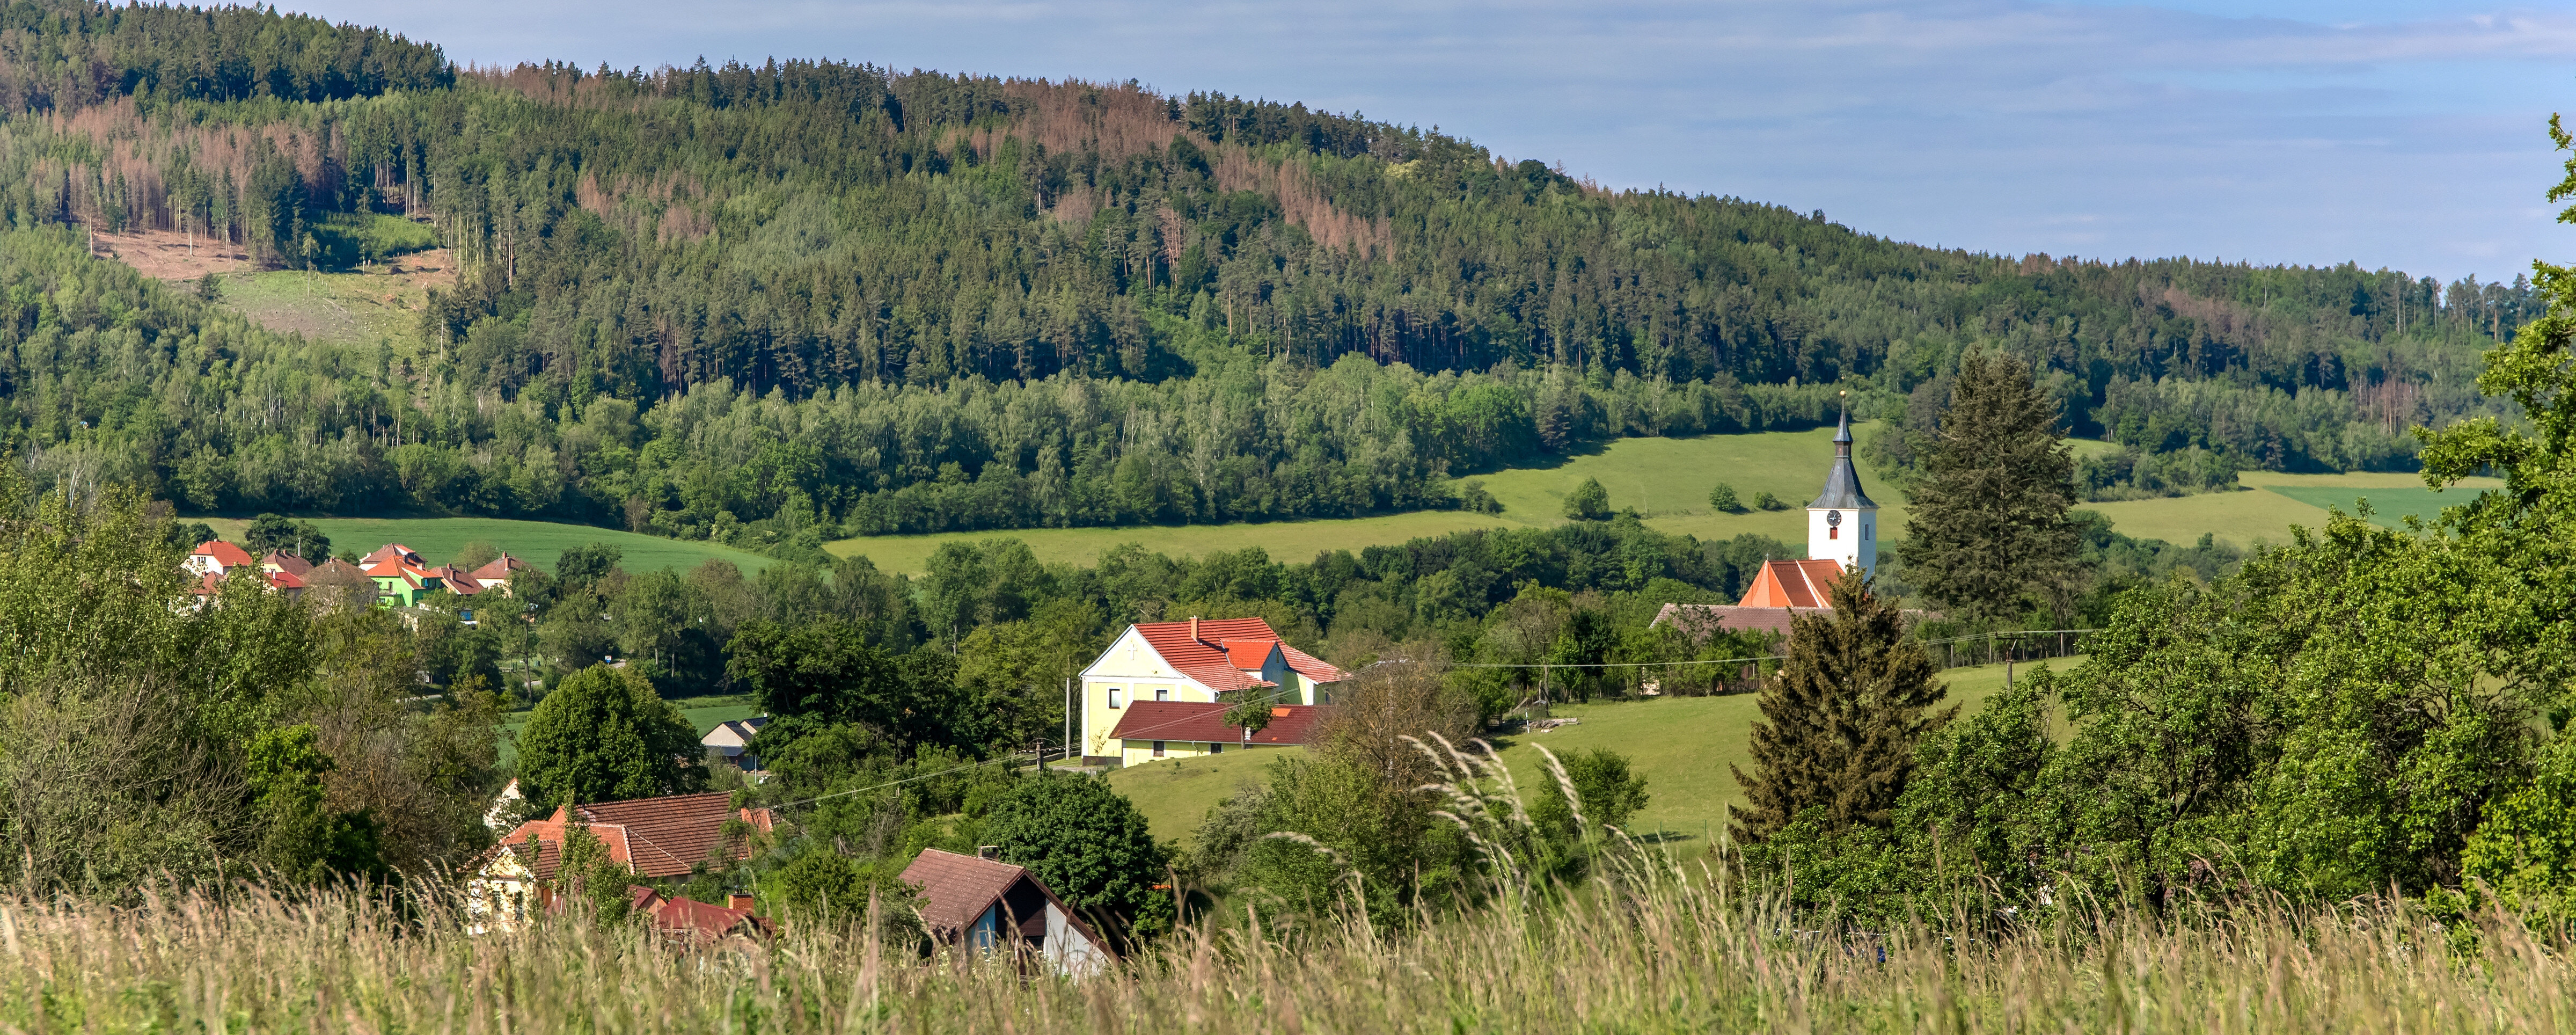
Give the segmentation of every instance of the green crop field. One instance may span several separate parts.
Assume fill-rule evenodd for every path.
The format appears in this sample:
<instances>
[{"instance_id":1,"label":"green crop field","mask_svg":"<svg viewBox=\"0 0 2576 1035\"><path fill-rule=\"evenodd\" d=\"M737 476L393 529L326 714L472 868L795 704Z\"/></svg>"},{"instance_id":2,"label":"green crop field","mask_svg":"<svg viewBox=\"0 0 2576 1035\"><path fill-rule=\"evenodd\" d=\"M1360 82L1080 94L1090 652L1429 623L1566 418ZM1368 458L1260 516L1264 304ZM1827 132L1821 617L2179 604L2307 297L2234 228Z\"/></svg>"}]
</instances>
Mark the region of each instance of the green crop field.
<instances>
[{"instance_id":1,"label":"green crop field","mask_svg":"<svg viewBox=\"0 0 2576 1035\"><path fill-rule=\"evenodd\" d=\"M1508 738L1500 752L1525 797L1535 795L1545 766L1538 745L1561 755L1602 746L1621 752L1648 782L1649 805L1629 823L1635 833L1693 845L1726 823L1726 805L1742 798L1728 767L1749 765L1749 730L1759 715L1755 694L1558 705L1554 715L1581 719L1580 724ZM1162 762L1112 771L1110 783L1137 804L1158 839L1189 842L1209 808L1247 782L1260 780L1267 764L1281 754L1273 750L1250 750L1215 756ZM2004 665L1954 667L1941 675L1963 712L1981 705L2004 687ZM2058 659L2050 663L2062 671L2081 659Z\"/></svg>"},{"instance_id":2,"label":"green crop field","mask_svg":"<svg viewBox=\"0 0 2576 1035\"><path fill-rule=\"evenodd\" d=\"M1468 476L1483 481L1506 510L1492 516L1455 511L1410 513L1335 520L1211 525L1021 530L859 538L830 544L835 555L868 557L885 570L919 573L938 546L946 541L1018 538L1043 561L1088 564L1104 550L1132 541L1175 556L1260 546L1276 560L1303 562L1321 551L1396 544L1414 538L1479 527L1540 527L1562 522L1563 497L1588 477L1601 480L1614 508L1639 510L1660 531L1724 538L1751 531L1797 542L1805 537L1802 505L1816 493L1832 457L1832 428L1810 431L1620 440L1598 445L1549 466L1518 468ZM1713 511L1706 500L1710 488L1722 480L1734 486L1748 507L1760 492L1771 492L1793 509L1729 514ZM1883 508L1882 523L1902 524L1902 500L1864 472L1863 481Z\"/></svg>"},{"instance_id":3,"label":"green crop field","mask_svg":"<svg viewBox=\"0 0 2576 1035\"><path fill-rule=\"evenodd\" d=\"M623 550L620 566L630 572L692 568L712 558L733 562L748 575L771 563L771 558L707 542L678 540L582 525L488 518L420 517L412 518L311 518L312 522L331 538L334 550L353 549L363 554L387 543L400 542L421 553L432 564L444 563L469 542L486 541L549 571L563 550L597 541ZM226 539L239 542L248 523L247 519L203 519Z\"/></svg>"},{"instance_id":4,"label":"green crop field","mask_svg":"<svg viewBox=\"0 0 2576 1035\"><path fill-rule=\"evenodd\" d=\"M1817 492L1832 457L1832 430L1616 440L1547 466L1517 468L1476 475L1505 507L1504 513L1421 512L1335 520L1207 525L1018 530L858 538L831 543L831 553L868 557L885 570L919 574L941 543L1002 538L1021 539L1041 561L1088 564L1106 550L1131 541L1176 557L1260 546L1275 560L1298 562L1330 549L1358 549L1473 528L1546 526L1561 522L1563 499L1587 477L1601 480L1615 509L1636 509L1659 531L1721 539L1752 532L1799 544L1805 536L1803 504ZM2352 496L2369 495L2380 523L2397 528L2404 513L2431 515L2496 481L2474 478L2461 489L2434 494L2413 474L2301 475L2251 471L2240 477L2249 490L2150 500L2081 504L2106 515L2124 534L2188 544L2206 532L2235 545L2287 541L2290 526L2322 527L2330 504L2352 510ZM1880 506L1886 538L1902 538L1906 513L1902 494L1880 482L1863 464L1862 484ZM1724 514L1707 505L1708 490L1720 480L1732 485L1748 508L1759 493L1770 492L1791 509ZM2110 450L2108 443L2076 439L2078 454Z\"/></svg>"}]
</instances>

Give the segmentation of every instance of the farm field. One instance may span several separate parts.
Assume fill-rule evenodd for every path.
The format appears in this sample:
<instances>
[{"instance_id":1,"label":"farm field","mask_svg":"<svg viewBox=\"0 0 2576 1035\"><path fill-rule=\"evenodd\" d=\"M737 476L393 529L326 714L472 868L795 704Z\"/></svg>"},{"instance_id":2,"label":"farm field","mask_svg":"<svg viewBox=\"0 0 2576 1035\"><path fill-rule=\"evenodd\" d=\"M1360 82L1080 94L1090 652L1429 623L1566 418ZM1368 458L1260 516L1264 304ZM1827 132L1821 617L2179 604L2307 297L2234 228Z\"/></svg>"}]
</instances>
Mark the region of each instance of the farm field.
<instances>
[{"instance_id":1,"label":"farm field","mask_svg":"<svg viewBox=\"0 0 2576 1035\"><path fill-rule=\"evenodd\" d=\"M1600 479L1615 509L1637 509L1656 530L1717 540L1752 532L1796 544L1806 535L1802 505L1816 493L1832 455L1832 428L1805 431L1617 440L1551 464L1475 475L1505 507L1504 513L1421 512L1350 519L1238 524L989 531L857 538L828 544L836 556L867 556L885 571L921 573L931 553L945 542L1019 538L1042 562L1088 564L1106 550L1131 541L1177 557L1260 546L1276 561L1302 562L1327 549L1357 549L1477 527L1541 527L1560 523L1564 497L1587 477ZM2461 488L2434 494L2412 473L2307 474L2248 471L2239 480L2251 490L2148 500L2079 504L2105 514L2123 534L2189 544L2205 532L2238 546L2287 541L2290 526L2322 527L2330 504L2352 510L2352 496L2371 496L2379 524L2400 528L2404 513L2430 515L2467 498ZM1902 495L1861 465L1862 485L1882 507L1880 520L1887 539L1901 538L1906 515ZM1730 514L1710 509L1705 496L1719 480L1732 484L1745 504L1769 491L1793 509ZM2109 450L2109 443L2075 439L2078 454ZM2472 491L2501 483L2475 478L2462 486Z\"/></svg>"},{"instance_id":2,"label":"farm field","mask_svg":"<svg viewBox=\"0 0 2576 1035\"><path fill-rule=\"evenodd\" d=\"M772 563L769 557L702 541L684 541L583 525L488 518L440 517L374 518L321 518L308 519L330 537L335 551L351 548L363 553L390 542L400 542L420 552L432 564L444 563L469 542L487 541L550 572L561 551L594 542L608 543L623 550L620 566L630 572L692 568L712 558L734 562L748 575ZM247 519L203 519L227 540L239 542L248 523Z\"/></svg>"},{"instance_id":3,"label":"farm field","mask_svg":"<svg viewBox=\"0 0 2576 1035\"><path fill-rule=\"evenodd\" d=\"M1560 755L1604 746L1625 754L1648 783L1649 803L1630 823L1633 832L1696 849L1726 823L1726 805L1741 798L1728 766L1749 765L1749 731L1759 716L1756 694L1557 705L1555 716L1581 718L1581 724L1510 737L1500 753L1524 795L1535 795L1545 766L1538 744ZM1120 769L1108 775L1112 785L1136 803L1159 840L1179 840L1186 846L1208 810L1246 781L1259 781L1275 750L1253 750ZM2004 665L1951 668L1941 675L1965 715L2004 688ZM2051 661L2062 672L2081 658Z\"/></svg>"},{"instance_id":4,"label":"farm field","mask_svg":"<svg viewBox=\"0 0 2576 1035\"><path fill-rule=\"evenodd\" d=\"M867 556L883 570L920 573L940 543L1017 537L1042 561L1088 564L1104 550L1132 541L1177 556L1261 546L1274 560L1303 562L1321 551L1397 544L1414 538L1485 527L1544 527L1562 522L1563 498L1586 478L1600 479L1615 509L1637 509L1651 528L1723 539L1749 532L1802 541L1805 529L1803 510L1716 512L1707 504L1708 489L1721 480L1733 485L1748 508L1759 493L1770 492L1795 509L1814 496L1832 457L1831 427L1801 431L1663 439L1624 439L1602 444L1548 466L1517 468L1475 475L1505 508L1501 515L1483 515L1460 511L1420 512L1346 519L1212 525L1016 530L873 537L837 541L826 548L838 556ZM1882 525L1900 527L1904 510L1901 499L1863 469L1863 483L1882 506Z\"/></svg>"}]
</instances>

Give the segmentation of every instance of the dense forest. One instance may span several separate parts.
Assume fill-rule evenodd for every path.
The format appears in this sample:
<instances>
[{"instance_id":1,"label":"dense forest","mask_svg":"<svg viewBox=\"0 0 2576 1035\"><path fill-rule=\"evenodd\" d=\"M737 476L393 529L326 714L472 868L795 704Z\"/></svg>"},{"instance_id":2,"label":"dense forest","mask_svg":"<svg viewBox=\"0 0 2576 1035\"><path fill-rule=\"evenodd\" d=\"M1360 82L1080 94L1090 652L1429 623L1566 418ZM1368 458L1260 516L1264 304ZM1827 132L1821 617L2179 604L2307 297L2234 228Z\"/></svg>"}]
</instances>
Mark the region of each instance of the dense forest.
<instances>
[{"instance_id":1,"label":"dense forest","mask_svg":"<svg viewBox=\"0 0 2576 1035\"><path fill-rule=\"evenodd\" d=\"M198 511L362 512L397 505L597 523L780 550L842 534L1338 515L1455 505L1449 478L1607 437L1803 427L1829 418L1838 388L1889 423L1867 452L1900 481L1961 354L2001 350L2041 370L2072 431L2123 445L2080 473L2095 498L2218 488L2239 469L2408 469L2416 463L2405 428L2493 410L2472 384L2477 354L2540 313L2529 284L2442 283L2391 271L1991 256L1894 243L1809 215L1733 198L1612 190L1436 132L1210 93L1163 97L1130 85L1043 82L808 62L619 71L552 65L462 71L431 45L266 10L21 3L0 11L0 214L20 230L0 250L13 315L0 326L0 428L56 482L126 481ZM278 267L372 259L348 241L352 216L394 216L432 225L464 271L424 312L418 339L351 349L268 334L84 259L77 238L45 227L141 228L211 235Z\"/></svg>"}]
</instances>

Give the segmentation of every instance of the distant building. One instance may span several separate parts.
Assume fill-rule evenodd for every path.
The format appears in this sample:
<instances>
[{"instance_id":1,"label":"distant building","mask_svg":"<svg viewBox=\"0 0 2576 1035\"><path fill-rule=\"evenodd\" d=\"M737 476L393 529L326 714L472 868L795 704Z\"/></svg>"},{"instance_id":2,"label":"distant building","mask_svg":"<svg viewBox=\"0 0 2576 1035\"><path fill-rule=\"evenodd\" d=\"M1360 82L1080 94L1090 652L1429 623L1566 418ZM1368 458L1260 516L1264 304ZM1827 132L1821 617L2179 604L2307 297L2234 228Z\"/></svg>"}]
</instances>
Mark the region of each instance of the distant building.
<instances>
[{"instance_id":1,"label":"distant building","mask_svg":"<svg viewBox=\"0 0 2576 1035\"><path fill-rule=\"evenodd\" d=\"M656 932L666 940L691 947L708 947L729 944L747 944L774 936L778 930L773 920L756 915L753 895L741 894L728 895L728 903L721 906L681 897L666 897L653 888L639 885L628 886L629 905L635 913L648 918Z\"/></svg>"},{"instance_id":2,"label":"distant building","mask_svg":"<svg viewBox=\"0 0 2576 1035\"><path fill-rule=\"evenodd\" d=\"M1227 750L1304 745L1331 711L1329 706L1273 706L1271 722L1257 733L1226 723L1224 716L1232 708L1231 704L1172 701L1140 701L1125 705L1118 727L1110 732L1118 765L1129 766L1160 760L1220 754Z\"/></svg>"},{"instance_id":3,"label":"distant building","mask_svg":"<svg viewBox=\"0 0 2576 1035\"><path fill-rule=\"evenodd\" d=\"M746 752L748 743L771 720L766 716L757 716L752 718L722 722L702 738L702 746L720 755L740 770L757 771L761 769L758 759Z\"/></svg>"},{"instance_id":4,"label":"distant building","mask_svg":"<svg viewBox=\"0 0 2576 1035\"><path fill-rule=\"evenodd\" d=\"M1019 952L1060 974L1085 977L1108 966L1118 954L1085 920L1025 868L991 858L989 849L975 857L926 848L899 877L922 894L920 913L933 939L943 945L979 952Z\"/></svg>"},{"instance_id":5,"label":"distant building","mask_svg":"<svg viewBox=\"0 0 2576 1035\"><path fill-rule=\"evenodd\" d=\"M638 877L657 878L686 876L701 862L724 863L748 858L753 850L749 837L728 840L725 827L738 819L754 834L767 834L775 824L769 808L734 808L727 792L709 793L559 807L546 819L523 822L467 865L466 887L469 933L514 929L545 904L546 891L561 866L564 841L573 829L586 828L605 845L610 860Z\"/></svg>"},{"instance_id":6,"label":"distant building","mask_svg":"<svg viewBox=\"0 0 2576 1035\"><path fill-rule=\"evenodd\" d=\"M183 562L183 568L197 576L220 576L238 567L251 565L253 561L248 552L236 545L220 540L210 540L197 546Z\"/></svg>"},{"instance_id":7,"label":"distant building","mask_svg":"<svg viewBox=\"0 0 2576 1035\"><path fill-rule=\"evenodd\" d=\"M1144 702L1169 702L1215 705L1217 714L1247 691L1263 695L1282 706L1312 708L1331 704L1332 686L1350 678L1349 673L1285 644L1263 618L1205 620L1194 618L1184 621L1134 624L1123 633L1080 675L1082 699L1080 741L1087 764L1118 764L1126 752L1115 741L1152 731L1125 722L1129 707Z\"/></svg>"}]
</instances>

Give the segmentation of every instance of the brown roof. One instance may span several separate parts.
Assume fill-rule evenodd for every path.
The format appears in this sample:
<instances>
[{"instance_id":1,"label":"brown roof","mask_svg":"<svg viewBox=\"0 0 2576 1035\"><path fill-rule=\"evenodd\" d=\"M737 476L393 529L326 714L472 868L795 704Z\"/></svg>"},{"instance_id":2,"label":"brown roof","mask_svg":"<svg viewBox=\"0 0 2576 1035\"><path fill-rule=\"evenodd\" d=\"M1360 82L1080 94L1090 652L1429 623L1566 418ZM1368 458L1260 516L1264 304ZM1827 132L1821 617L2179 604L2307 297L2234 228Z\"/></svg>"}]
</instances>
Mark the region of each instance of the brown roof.
<instances>
[{"instance_id":1,"label":"brown roof","mask_svg":"<svg viewBox=\"0 0 2576 1035\"><path fill-rule=\"evenodd\" d=\"M1315 706L1274 706L1271 724L1246 739L1243 728L1225 723L1223 716L1233 705L1220 702L1139 701L1129 703L1111 734L1112 738L1127 739L1266 745L1303 745L1330 708Z\"/></svg>"},{"instance_id":2,"label":"brown roof","mask_svg":"<svg viewBox=\"0 0 2576 1035\"><path fill-rule=\"evenodd\" d=\"M315 566L295 554L279 551L274 551L259 559L261 565L268 566L272 565L287 573L302 577Z\"/></svg>"},{"instance_id":3,"label":"brown roof","mask_svg":"<svg viewBox=\"0 0 2576 1035\"><path fill-rule=\"evenodd\" d=\"M1758 632L1788 637L1793 633L1794 618L1802 616L1830 616L1834 610L1829 607L1760 607L1666 603L1649 626L1669 625L1696 639L1703 639L1715 631ZM1940 613L1906 608L1899 614L1906 624L1943 617Z\"/></svg>"},{"instance_id":4,"label":"brown roof","mask_svg":"<svg viewBox=\"0 0 2576 1035\"><path fill-rule=\"evenodd\" d=\"M526 569L530 567L525 561L504 552L496 559L470 573L478 582L508 581L513 571Z\"/></svg>"},{"instance_id":5,"label":"brown roof","mask_svg":"<svg viewBox=\"0 0 2576 1035\"><path fill-rule=\"evenodd\" d=\"M773 829L770 809L734 809L728 792L709 793L591 804L576 807L580 819L594 827L619 827L625 847L624 857L640 875L655 877L684 875L722 841L722 830L729 820L740 818L762 833ZM732 848L729 858L747 858L751 848L746 843ZM595 831L605 840L610 840L608 830ZM564 811L558 808L555 820L562 821Z\"/></svg>"},{"instance_id":6,"label":"brown roof","mask_svg":"<svg viewBox=\"0 0 2576 1035\"><path fill-rule=\"evenodd\" d=\"M726 792L580 805L573 816L560 807L548 819L525 822L502 839L503 844L520 845L532 841L560 847L570 826L585 826L608 847L611 861L627 864L633 872L649 878L687 875L695 864L705 860L724 841L723 830L728 821L739 818L763 834L774 828L770 809L734 809ZM541 852L530 864L542 879L551 875L552 865ZM753 848L746 842L729 846L726 857L737 860L749 857Z\"/></svg>"},{"instance_id":7,"label":"brown roof","mask_svg":"<svg viewBox=\"0 0 2576 1035\"><path fill-rule=\"evenodd\" d=\"M637 912L650 916L657 932L699 943L710 943L737 936L766 936L776 934L776 928L769 919L756 916L750 908L733 908L700 902L685 897L665 898L653 888L630 885L628 891L630 906Z\"/></svg>"},{"instance_id":8,"label":"brown roof","mask_svg":"<svg viewBox=\"0 0 2576 1035\"><path fill-rule=\"evenodd\" d=\"M955 937L997 903L1003 901L1025 937L1045 934L1044 904L1051 903L1063 913L1068 924L1100 951L1114 955L1116 950L1096 934L1083 917L1022 866L934 849L924 849L900 876L900 880L919 889L923 898L918 908L926 925L936 937Z\"/></svg>"},{"instance_id":9,"label":"brown roof","mask_svg":"<svg viewBox=\"0 0 2576 1035\"><path fill-rule=\"evenodd\" d=\"M924 900L919 909L926 924L934 930L959 930L973 922L1018 881L1028 876L1024 867L935 849L926 849L900 874L902 882L920 887Z\"/></svg>"}]
</instances>

